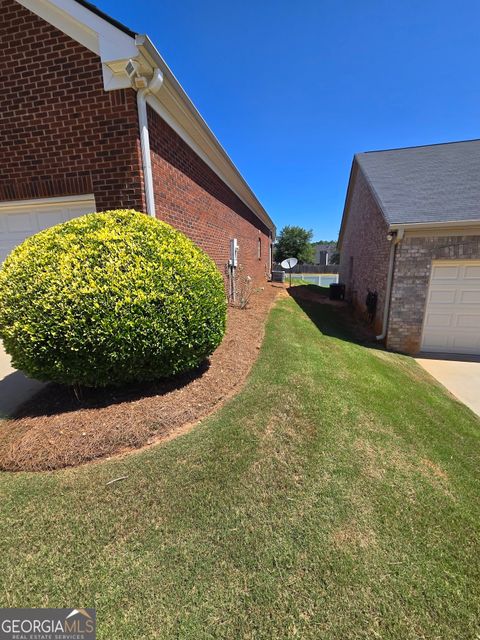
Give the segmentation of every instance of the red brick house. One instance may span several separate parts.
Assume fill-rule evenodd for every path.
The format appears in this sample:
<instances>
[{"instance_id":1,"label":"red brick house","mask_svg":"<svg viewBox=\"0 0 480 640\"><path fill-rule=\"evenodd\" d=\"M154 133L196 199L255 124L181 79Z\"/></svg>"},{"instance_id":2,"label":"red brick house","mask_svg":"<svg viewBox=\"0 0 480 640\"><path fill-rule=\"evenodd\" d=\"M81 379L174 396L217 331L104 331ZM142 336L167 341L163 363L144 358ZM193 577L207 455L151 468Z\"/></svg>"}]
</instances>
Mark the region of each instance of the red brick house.
<instances>
[{"instance_id":1,"label":"red brick house","mask_svg":"<svg viewBox=\"0 0 480 640\"><path fill-rule=\"evenodd\" d=\"M346 296L361 313L365 312L368 289L379 293L374 323L380 340L384 340L390 349L408 353L429 352L480 355L480 140L468 141L357 154L353 161L339 239L340 263L340 281L346 284Z\"/></svg>"},{"instance_id":2,"label":"red brick house","mask_svg":"<svg viewBox=\"0 0 480 640\"><path fill-rule=\"evenodd\" d=\"M2 151L0 181L0 263L16 244L38 230L87 212L112 208L134 208L166 221L184 232L212 256L222 273L230 257L230 243L236 238L239 248L238 260L255 280L262 280L269 274L271 250L275 227L265 211L147 36L138 35L83 0L0 0L0 37L2 43L0 85L1 102L0 129Z\"/></svg>"}]
</instances>

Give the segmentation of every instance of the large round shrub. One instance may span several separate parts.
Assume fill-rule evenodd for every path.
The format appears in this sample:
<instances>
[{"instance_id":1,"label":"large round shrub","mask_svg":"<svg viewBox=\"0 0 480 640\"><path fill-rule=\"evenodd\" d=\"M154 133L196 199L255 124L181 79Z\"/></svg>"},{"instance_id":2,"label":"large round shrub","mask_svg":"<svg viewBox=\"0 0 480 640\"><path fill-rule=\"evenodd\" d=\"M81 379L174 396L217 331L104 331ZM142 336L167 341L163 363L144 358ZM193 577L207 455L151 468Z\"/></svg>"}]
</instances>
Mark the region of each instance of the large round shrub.
<instances>
[{"instance_id":1,"label":"large round shrub","mask_svg":"<svg viewBox=\"0 0 480 640\"><path fill-rule=\"evenodd\" d=\"M63 383L99 386L157 379L186 371L199 365L221 342L225 330L226 302L222 276L211 259L181 232L144 214L128 210L120 210L89 214L50 228L27 239L11 253L0 269L0 335L15 367L35 378Z\"/></svg>"}]
</instances>

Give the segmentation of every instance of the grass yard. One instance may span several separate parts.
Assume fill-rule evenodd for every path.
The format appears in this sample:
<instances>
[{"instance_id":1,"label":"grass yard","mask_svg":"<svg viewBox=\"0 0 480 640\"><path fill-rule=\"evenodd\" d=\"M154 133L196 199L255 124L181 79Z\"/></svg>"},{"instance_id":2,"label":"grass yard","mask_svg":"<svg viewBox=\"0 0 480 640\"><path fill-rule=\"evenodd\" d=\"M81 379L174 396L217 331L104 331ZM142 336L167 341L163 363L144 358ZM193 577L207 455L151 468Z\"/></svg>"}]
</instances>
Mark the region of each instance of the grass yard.
<instances>
[{"instance_id":1,"label":"grass yard","mask_svg":"<svg viewBox=\"0 0 480 640\"><path fill-rule=\"evenodd\" d=\"M264 345L243 392L186 436L129 457L53 473L0 475L0 606L95 606L101 640L178 639L399 639L477 640L480 636L479 457L480 422L470 411L447 395L412 359L351 343L338 324L335 307L282 297L270 314ZM106 487L107 480L126 475L128 479Z\"/></svg>"}]
</instances>

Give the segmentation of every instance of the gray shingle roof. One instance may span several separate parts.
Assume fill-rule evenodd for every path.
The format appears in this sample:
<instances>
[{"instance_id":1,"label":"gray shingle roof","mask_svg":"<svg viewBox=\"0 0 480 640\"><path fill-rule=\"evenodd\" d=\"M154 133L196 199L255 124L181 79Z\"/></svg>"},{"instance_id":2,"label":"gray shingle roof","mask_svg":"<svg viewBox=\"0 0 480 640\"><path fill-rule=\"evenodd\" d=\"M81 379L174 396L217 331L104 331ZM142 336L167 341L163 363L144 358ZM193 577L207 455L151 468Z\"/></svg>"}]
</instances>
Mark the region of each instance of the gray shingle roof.
<instances>
[{"instance_id":1,"label":"gray shingle roof","mask_svg":"<svg viewBox=\"0 0 480 640\"><path fill-rule=\"evenodd\" d=\"M480 221L480 140L467 141L408 148L359 153L355 157L371 186L376 194L388 223L416 223L462 221Z\"/></svg>"}]
</instances>

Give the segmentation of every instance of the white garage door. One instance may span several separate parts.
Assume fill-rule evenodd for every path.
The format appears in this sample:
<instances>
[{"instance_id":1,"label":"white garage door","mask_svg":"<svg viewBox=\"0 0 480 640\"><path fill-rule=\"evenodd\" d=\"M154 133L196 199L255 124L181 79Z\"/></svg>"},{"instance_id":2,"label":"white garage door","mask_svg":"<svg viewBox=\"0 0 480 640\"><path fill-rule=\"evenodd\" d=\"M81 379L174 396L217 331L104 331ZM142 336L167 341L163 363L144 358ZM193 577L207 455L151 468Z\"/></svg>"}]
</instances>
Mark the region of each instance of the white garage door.
<instances>
[{"instance_id":1,"label":"white garage door","mask_svg":"<svg viewBox=\"0 0 480 640\"><path fill-rule=\"evenodd\" d=\"M21 243L24 239L46 228L84 214L95 211L95 200L93 194L83 196L74 196L66 198L51 198L0 203L0 264L4 260L14 247Z\"/></svg>"},{"instance_id":2,"label":"white garage door","mask_svg":"<svg viewBox=\"0 0 480 640\"><path fill-rule=\"evenodd\" d=\"M423 333L422 350L428 352L438 352L480 355L480 261L453 261L433 261L431 279L428 293Z\"/></svg>"}]
</instances>

